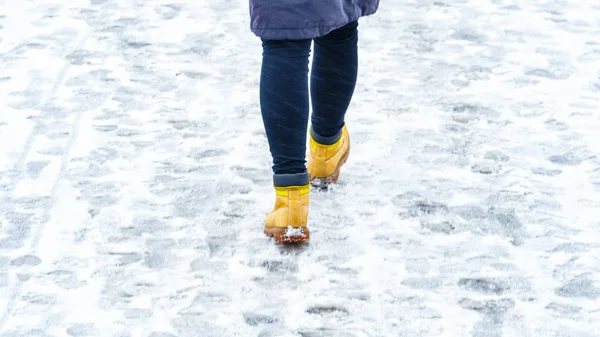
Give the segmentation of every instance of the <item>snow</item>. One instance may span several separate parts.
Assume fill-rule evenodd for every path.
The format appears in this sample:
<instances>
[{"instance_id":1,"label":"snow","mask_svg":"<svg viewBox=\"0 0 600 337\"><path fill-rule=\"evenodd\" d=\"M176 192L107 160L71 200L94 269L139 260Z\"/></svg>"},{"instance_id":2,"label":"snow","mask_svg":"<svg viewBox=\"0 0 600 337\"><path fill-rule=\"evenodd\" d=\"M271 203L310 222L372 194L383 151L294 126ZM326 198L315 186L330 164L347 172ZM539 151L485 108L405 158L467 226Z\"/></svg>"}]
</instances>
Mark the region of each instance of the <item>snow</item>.
<instances>
[{"instance_id":1,"label":"snow","mask_svg":"<svg viewBox=\"0 0 600 337\"><path fill-rule=\"evenodd\" d=\"M0 0L0 336L194 337L199 336L354 336L593 337L600 331L600 141L600 5L588 0L523 2L487 0L383 1L378 14L360 21L360 78L347 119L353 151L334 190L311 193L310 244L299 246L276 245L261 232L265 213L272 209L271 164L258 104L258 85L261 57L260 41L249 32L247 1Z\"/></svg>"}]
</instances>

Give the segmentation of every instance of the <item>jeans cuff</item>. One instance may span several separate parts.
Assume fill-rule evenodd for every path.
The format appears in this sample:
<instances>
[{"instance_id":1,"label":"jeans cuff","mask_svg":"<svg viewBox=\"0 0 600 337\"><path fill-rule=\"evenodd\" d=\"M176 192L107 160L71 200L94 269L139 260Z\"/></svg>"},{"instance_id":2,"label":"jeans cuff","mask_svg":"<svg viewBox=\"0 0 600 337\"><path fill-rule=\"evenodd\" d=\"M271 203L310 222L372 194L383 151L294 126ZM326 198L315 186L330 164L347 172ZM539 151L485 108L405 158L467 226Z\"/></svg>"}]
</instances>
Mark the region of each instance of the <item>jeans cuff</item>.
<instances>
[{"instance_id":1,"label":"jeans cuff","mask_svg":"<svg viewBox=\"0 0 600 337\"><path fill-rule=\"evenodd\" d=\"M287 174L273 174L273 184L278 187L299 186L303 186L309 184L309 176L307 172L303 173Z\"/></svg>"},{"instance_id":2,"label":"jeans cuff","mask_svg":"<svg viewBox=\"0 0 600 337\"><path fill-rule=\"evenodd\" d=\"M331 145L335 143L340 139L342 134L342 130L340 128L340 130L336 135L324 137L317 134L316 134L311 125L310 129L310 133L312 138L318 143L324 145Z\"/></svg>"}]
</instances>

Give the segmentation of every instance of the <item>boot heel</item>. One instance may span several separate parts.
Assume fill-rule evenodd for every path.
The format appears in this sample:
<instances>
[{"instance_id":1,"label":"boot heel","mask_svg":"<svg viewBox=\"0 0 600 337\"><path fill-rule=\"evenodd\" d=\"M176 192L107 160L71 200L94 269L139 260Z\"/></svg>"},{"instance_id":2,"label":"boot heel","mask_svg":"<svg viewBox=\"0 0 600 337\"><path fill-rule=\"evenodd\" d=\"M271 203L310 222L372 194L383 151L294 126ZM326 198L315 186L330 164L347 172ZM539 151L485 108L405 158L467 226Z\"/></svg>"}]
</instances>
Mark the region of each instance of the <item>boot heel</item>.
<instances>
[{"instance_id":1,"label":"boot heel","mask_svg":"<svg viewBox=\"0 0 600 337\"><path fill-rule=\"evenodd\" d=\"M298 243L305 242L310 240L310 230L306 227L299 227L277 228L273 228L265 227L264 232L268 237L272 237L276 242L285 243Z\"/></svg>"}]
</instances>

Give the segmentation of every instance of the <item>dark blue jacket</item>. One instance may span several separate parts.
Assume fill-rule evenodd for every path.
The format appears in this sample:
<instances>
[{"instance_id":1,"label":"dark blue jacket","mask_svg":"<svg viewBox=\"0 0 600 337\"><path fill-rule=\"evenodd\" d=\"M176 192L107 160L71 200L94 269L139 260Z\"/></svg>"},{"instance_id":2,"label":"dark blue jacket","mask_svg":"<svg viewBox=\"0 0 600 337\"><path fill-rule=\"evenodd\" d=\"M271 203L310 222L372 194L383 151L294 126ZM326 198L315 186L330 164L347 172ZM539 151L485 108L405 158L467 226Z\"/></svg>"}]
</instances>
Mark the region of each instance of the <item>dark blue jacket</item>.
<instances>
[{"instance_id":1,"label":"dark blue jacket","mask_svg":"<svg viewBox=\"0 0 600 337\"><path fill-rule=\"evenodd\" d=\"M356 21L361 17L373 14L378 10L379 0L249 0L250 4L251 31L262 39L273 40L298 39L310 39L324 35L351 22Z\"/></svg>"}]
</instances>

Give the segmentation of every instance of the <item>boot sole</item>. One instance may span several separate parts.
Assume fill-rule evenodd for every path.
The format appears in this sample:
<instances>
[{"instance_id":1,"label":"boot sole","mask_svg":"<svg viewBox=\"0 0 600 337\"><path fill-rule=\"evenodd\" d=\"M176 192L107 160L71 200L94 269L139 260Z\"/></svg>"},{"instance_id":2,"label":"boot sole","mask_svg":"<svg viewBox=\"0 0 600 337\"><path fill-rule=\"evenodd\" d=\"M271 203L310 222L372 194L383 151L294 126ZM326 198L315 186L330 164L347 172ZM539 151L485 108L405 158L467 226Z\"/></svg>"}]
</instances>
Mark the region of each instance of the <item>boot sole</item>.
<instances>
[{"instance_id":1,"label":"boot sole","mask_svg":"<svg viewBox=\"0 0 600 337\"><path fill-rule=\"evenodd\" d=\"M290 233L290 228L281 228L277 227L275 228L269 227L265 227L264 232L268 237L272 237L276 242L285 243L299 243L308 241L310 238L310 232L307 227L303 227L295 228L291 229L292 233ZM297 232L300 231L300 233Z\"/></svg>"},{"instance_id":2,"label":"boot sole","mask_svg":"<svg viewBox=\"0 0 600 337\"><path fill-rule=\"evenodd\" d=\"M350 150L350 146L347 151L341 159L339 163L334 172L330 176L326 177L316 177L309 174L309 181L312 186L316 188L325 189L332 184L334 184L338 181L340 173L341 168L346 162L349 156Z\"/></svg>"}]
</instances>

